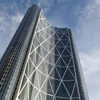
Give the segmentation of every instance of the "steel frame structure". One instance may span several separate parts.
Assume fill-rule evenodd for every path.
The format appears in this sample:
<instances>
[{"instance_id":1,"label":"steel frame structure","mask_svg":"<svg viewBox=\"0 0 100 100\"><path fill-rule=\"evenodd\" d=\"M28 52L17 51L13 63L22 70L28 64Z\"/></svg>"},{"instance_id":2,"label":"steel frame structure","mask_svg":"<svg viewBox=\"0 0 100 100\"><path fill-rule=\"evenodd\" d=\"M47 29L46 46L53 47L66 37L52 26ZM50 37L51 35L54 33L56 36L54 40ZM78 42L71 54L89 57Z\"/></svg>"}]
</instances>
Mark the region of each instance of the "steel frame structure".
<instances>
[{"instance_id":1,"label":"steel frame structure","mask_svg":"<svg viewBox=\"0 0 100 100\"><path fill-rule=\"evenodd\" d=\"M43 12L37 5L33 5L35 6L30 7L27 12L14 36L2 58L0 62L0 96L1 100L88 100L88 97L84 79L77 52L75 44L73 37L73 34L70 29L66 28L60 28L54 27L50 24L48 22L45 17L44 18Z\"/></svg>"}]
</instances>

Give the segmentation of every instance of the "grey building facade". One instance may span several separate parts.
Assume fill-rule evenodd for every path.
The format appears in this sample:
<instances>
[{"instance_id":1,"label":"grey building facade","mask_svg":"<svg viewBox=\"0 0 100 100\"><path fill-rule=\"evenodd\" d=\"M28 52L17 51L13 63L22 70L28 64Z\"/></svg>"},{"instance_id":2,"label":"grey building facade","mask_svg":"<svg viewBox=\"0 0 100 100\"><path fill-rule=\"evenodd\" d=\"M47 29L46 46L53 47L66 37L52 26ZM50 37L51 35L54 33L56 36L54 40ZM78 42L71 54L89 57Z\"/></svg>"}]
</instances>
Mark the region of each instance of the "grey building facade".
<instances>
[{"instance_id":1,"label":"grey building facade","mask_svg":"<svg viewBox=\"0 0 100 100\"><path fill-rule=\"evenodd\" d=\"M2 58L0 62L0 100L88 100L88 97L84 79L76 48L75 43L73 38L73 34L70 29L66 28L60 28L54 27L50 24L48 22L45 17L44 18L43 11L37 6L35 5L29 8L20 25L9 45Z\"/></svg>"}]
</instances>

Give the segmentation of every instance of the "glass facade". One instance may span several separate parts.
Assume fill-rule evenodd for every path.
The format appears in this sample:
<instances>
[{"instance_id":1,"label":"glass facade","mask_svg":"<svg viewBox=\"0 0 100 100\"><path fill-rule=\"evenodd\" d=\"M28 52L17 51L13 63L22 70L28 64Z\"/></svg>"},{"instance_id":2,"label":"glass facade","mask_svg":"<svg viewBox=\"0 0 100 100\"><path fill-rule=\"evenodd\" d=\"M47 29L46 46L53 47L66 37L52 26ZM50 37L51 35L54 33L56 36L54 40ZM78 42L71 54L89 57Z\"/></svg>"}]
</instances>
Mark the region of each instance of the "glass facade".
<instances>
[{"instance_id":1,"label":"glass facade","mask_svg":"<svg viewBox=\"0 0 100 100\"><path fill-rule=\"evenodd\" d=\"M25 69L22 80L23 80L22 84L20 86L17 97L20 100L83 100L80 95L80 91L78 83L74 61L73 53L72 48L70 34L71 34L68 28L56 28L49 24L44 16L42 10L41 12L38 21L32 41L32 43L29 54Z\"/></svg>"},{"instance_id":2,"label":"glass facade","mask_svg":"<svg viewBox=\"0 0 100 100\"><path fill-rule=\"evenodd\" d=\"M32 36L30 45L28 49L27 56L24 63L22 70L20 72L17 84L16 84L13 95L13 100L88 100L87 91L86 93L85 84L82 82L84 81L80 67L78 58L76 56L76 52L75 47L73 41L72 32L67 28L60 28L54 27L48 23L48 22L44 16L43 13L43 11L41 10L36 24L35 25L34 33ZM7 100L9 99L4 99Z\"/></svg>"}]
</instances>

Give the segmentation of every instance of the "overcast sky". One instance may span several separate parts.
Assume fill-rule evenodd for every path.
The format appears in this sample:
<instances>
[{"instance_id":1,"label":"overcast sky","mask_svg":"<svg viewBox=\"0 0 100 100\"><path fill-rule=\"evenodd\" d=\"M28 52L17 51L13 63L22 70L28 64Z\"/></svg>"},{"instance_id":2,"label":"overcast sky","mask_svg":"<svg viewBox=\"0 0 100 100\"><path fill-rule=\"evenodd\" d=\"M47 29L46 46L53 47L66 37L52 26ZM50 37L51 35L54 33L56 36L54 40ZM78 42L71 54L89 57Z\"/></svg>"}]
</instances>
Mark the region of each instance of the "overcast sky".
<instances>
[{"instance_id":1,"label":"overcast sky","mask_svg":"<svg viewBox=\"0 0 100 100\"><path fill-rule=\"evenodd\" d=\"M37 4L42 8L43 8L45 15L47 19L52 25L60 27L67 27L72 29L75 38L82 67L84 73L85 79L87 85L88 93L90 100L99 100L100 96L100 0L0 0L0 58L1 58L6 48L14 34L28 7L29 7L33 4Z\"/></svg>"}]
</instances>

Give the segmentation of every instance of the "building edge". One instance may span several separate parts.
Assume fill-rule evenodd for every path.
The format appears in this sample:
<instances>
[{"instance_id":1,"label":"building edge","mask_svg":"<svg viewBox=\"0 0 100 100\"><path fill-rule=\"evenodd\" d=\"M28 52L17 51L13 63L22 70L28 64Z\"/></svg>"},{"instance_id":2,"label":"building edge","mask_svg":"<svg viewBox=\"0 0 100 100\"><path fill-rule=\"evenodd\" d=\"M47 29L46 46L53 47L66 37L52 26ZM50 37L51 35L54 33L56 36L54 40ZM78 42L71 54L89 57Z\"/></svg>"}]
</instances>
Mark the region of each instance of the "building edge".
<instances>
[{"instance_id":1,"label":"building edge","mask_svg":"<svg viewBox=\"0 0 100 100\"><path fill-rule=\"evenodd\" d=\"M81 93L80 92L81 100L89 100L88 94L85 81L84 76L82 69L82 66L81 65L79 56L77 52L78 51L76 46L74 37L73 33L71 29L69 29L69 31L71 42L72 47L73 55L75 61L75 65L78 67L75 67L76 72L78 81L79 89Z\"/></svg>"},{"instance_id":2,"label":"building edge","mask_svg":"<svg viewBox=\"0 0 100 100\"><path fill-rule=\"evenodd\" d=\"M18 82L17 82L15 91L14 92L14 96L13 94L12 100L16 100L16 95L18 91L19 87L23 74L24 70L25 72L25 67L28 57L32 43L32 40L34 39L32 39L34 36L32 36L30 40L31 40L27 51L26 57L25 57L23 65L20 73L19 76ZM35 7L39 10L37 16L36 20L33 31L33 34L34 35L35 30L38 20L40 14L41 8L40 10L39 6L35 5L33 5L29 8L27 9L33 9Z\"/></svg>"},{"instance_id":3,"label":"building edge","mask_svg":"<svg viewBox=\"0 0 100 100\"><path fill-rule=\"evenodd\" d=\"M32 43L33 38L34 36L32 36L30 40L31 40L27 51L26 57L25 57L23 65L20 73L19 76L18 82L17 82L15 91L14 92L14 97L13 95L12 100L16 100L16 95L17 97L16 93L17 95L19 87L22 77L23 77L23 72L25 71L25 67L28 57ZM33 35L34 35L35 30L38 20L40 14L41 8L40 10L39 6L36 5L32 5L29 9L31 9L35 7L40 11L38 12L36 20L33 31Z\"/></svg>"},{"instance_id":4,"label":"building edge","mask_svg":"<svg viewBox=\"0 0 100 100\"><path fill-rule=\"evenodd\" d=\"M29 33L30 33L30 34L30 37L28 34L28 37L26 37L26 39L33 36L34 35L34 31L36 26L37 20L39 16L40 11L41 9L36 5L31 6L30 8L28 8L27 12L24 17L19 26L15 34L9 44L0 61L0 68L2 68L0 72L0 76L1 74L5 74L7 72L3 72L4 67L5 69L4 62L7 62L8 59L13 50L13 48L14 48L16 44L14 43L18 43L18 39L20 38L19 36L20 34L24 34L26 33L23 33L23 32L25 28L22 28L27 24L31 24L30 25L27 30L28 33L27 34ZM9 76L11 76L10 79L10 81L13 77L14 81L13 79L13 84L11 80L10 82L8 78L7 77L8 83L9 84L6 84L4 83L5 86L4 87L0 87L1 90L0 95L1 100L13 100L16 89L16 87L18 83L19 78L18 76L20 75L23 68L24 63L22 61L21 64L16 67L20 66L21 67L16 77L12 76L16 73L14 71L14 73ZM25 63L27 56L27 55L30 45L31 41L29 41L29 46L25 48L23 48L21 49L26 51L25 54L24 58L23 58ZM29 18L30 13L34 14L34 17L32 18L32 22L27 23L29 22L26 21L29 19L25 20L27 18ZM20 58L22 57L18 57L17 61L18 60L17 64L19 64L19 63L21 59ZM9 92L9 88L10 90L12 92ZM30 31L29 30L30 28L32 30ZM2 77L5 75L2 75L1 80L2 78ZM25 46L25 42L23 45ZM29 40L31 40L30 38ZM12 89L13 87L13 91ZM30 32L31 32L33 33L31 33Z\"/></svg>"}]
</instances>

